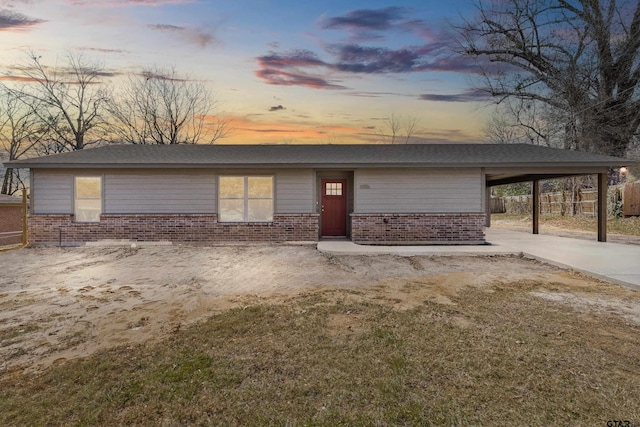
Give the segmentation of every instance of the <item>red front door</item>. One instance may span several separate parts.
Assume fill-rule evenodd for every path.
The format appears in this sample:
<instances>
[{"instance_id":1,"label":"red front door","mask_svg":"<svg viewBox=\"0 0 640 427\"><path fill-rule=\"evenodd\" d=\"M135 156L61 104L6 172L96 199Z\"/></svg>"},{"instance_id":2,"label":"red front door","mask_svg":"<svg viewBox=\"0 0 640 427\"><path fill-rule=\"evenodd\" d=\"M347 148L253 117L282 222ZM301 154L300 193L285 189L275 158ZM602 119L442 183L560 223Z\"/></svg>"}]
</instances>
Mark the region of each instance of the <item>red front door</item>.
<instances>
[{"instance_id":1,"label":"red front door","mask_svg":"<svg viewBox=\"0 0 640 427\"><path fill-rule=\"evenodd\" d=\"M322 203L321 210L322 236L329 236L339 237L346 236L347 227L346 204L347 196L346 192L347 188L346 184L347 180L340 180L322 179Z\"/></svg>"}]
</instances>

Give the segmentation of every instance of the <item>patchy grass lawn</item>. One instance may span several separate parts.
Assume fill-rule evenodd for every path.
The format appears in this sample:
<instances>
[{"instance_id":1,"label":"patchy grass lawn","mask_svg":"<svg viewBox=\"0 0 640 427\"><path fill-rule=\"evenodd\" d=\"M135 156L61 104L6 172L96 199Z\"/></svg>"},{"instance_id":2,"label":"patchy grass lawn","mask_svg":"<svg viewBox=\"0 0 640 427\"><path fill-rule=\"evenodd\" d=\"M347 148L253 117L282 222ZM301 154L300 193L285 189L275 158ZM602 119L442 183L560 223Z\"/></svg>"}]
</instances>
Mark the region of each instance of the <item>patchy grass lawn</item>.
<instances>
[{"instance_id":1,"label":"patchy grass lawn","mask_svg":"<svg viewBox=\"0 0 640 427\"><path fill-rule=\"evenodd\" d=\"M119 347L31 374L18 371L0 374L0 425L499 425L604 425L612 419L640 422L640 350L638 313L599 309L589 304L569 303L561 296L580 295L592 301L617 292L621 300L638 304L638 293L577 276L578 287L560 283L535 281L495 282L489 286L464 288L443 303L419 299L410 306L397 304L384 282L368 288L342 288L305 291L285 299L229 309L194 325L177 330L159 343ZM427 283L403 278L402 291L410 296Z\"/></svg>"},{"instance_id":2,"label":"patchy grass lawn","mask_svg":"<svg viewBox=\"0 0 640 427\"><path fill-rule=\"evenodd\" d=\"M597 233L597 218L585 216L552 216L540 215L540 226L543 228L547 226L553 228L565 230L571 230ZM640 236L640 217L629 217L625 218L610 218L607 222L607 229L609 233L631 236ZM498 225L505 223L514 225L521 224L523 228L530 228L532 219L530 215L502 214L492 214L492 225Z\"/></svg>"}]
</instances>

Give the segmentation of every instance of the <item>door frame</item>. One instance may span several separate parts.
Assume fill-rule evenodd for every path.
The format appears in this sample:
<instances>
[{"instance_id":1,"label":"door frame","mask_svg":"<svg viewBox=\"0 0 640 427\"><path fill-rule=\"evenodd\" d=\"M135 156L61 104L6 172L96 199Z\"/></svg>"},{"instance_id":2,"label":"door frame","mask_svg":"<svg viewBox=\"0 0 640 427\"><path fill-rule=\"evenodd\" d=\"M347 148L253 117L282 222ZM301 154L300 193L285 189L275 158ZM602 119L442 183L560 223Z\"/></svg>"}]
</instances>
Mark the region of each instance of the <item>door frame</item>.
<instances>
[{"instance_id":1,"label":"door frame","mask_svg":"<svg viewBox=\"0 0 640 427\"><path fill-rule=\"evenodd\" d=\"M335 238L339 238L343 237L350 238L351 232L351 226L350 215L353 211L354 197L353 187L354 177L354 170L336 170L318 169L315 170L316 192L316 211L319 215L318 238L334 238L334 236L322 236L322 229L323 216L322 211L322 198L324 190L323 185L324 180L346 181L346 186L342 187L346 190L346 211L345 215L346 229L346 236L335 236Z\"/></svg>"},{"instance_id":2,"label":"door frame","mask_svg":"<svg viewBox=\"0 0 640 427\"><path fill-rule=\"evenodd\" d=\"M334 238L347 237L348 194L347 183L347 179L339 178L341 179L323 178L321 180L321 186L322 192L320 196L321 210L321 216L320 233L322 238ZM340 209L344 209L344 215L341 219L339 214L333 219L340 224L335 228L344 229L344 234L338 234L334 235L330 234L324 234L326 213L325 215L325 199L327 196L325 193L327 183L337 183L341 184L341 194L333 196L340 199Z\"/></svg>"}]
</instances>

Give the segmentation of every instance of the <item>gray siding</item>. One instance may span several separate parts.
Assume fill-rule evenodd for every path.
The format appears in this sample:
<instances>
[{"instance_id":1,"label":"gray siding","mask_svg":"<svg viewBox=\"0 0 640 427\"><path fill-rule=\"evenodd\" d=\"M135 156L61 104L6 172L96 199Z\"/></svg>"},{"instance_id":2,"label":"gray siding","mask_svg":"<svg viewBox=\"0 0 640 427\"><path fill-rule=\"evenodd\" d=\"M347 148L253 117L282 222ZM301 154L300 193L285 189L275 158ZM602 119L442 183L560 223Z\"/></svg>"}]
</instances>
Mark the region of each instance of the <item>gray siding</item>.
<instances>
[{"instance_id":1,"label":"gray siding","mask_svg":"<svg viewBox=\"0 0 640 427\"><path fill-rule=\"evenodd\" d=\"M275 213L313 213L313 171L309 170L282 170L278 171L262 170L205 170L188 172L164 170L135 172L130 171L116 172L111 171L105 175L105 213L213 213L217 211L217 175L275 175Z\"/></svg>"},{"instance_id":2,"label":"gray siding","mask_svg":"<svg viewBox=\"0 0 640 427\"><path fill-rule=\"evenodd\" d=\"M482 212L482 200L484 196L482 184L482 175L480 167L471 169L360 169L355 171L355 213L463 213Z\"/></svg>"},{"instance_id":3,"label":"gray siding","mask_svg":"<svg viewBox=\"0 0 640 427\"><path fill-rule=\"evenodd\" d=\"M31 192L33 196L32 209L33 214L71 214L73 211L73 175L71 172L62 170L57 171L37 170L32 169L33 181Z\"/></svg>"},{"instance_id":4,"label":"gray siding","mask_svg":"<svg viewBox=\"0 0 640 427\"><path fill-rule=\"evenodd\" d=\"M35 171L33 189L34 199L33 212L44 214L73 214L73 177L82 175L103 176L103 212L107 214L146 214L215 213L217 209L217 176L238 174L247 175L275 175L275 199L276 213L312 213L314 209L313 188L313 171L309 169L271 171L243 170L129 170L104 170L95 169L85 171L81 170Z\"/></svg>"},{"instance_id":5,"label":"gray siding","mask_svg":"<svg viewBox=\"0 0 640 427\"><path fill-rule=\"evenodd\" d=\"M276 213L314 213L313 171L309 169L299 170L281 170L276 173L275 194L275 206Z\"/></svg>"},{"instance_id":6,"label":"gray siding","mask_svg":"<svg viewBox=\"0 0 640 427\"><path fill-rule=\"evenodd\" d=\"M216 175L212 170L191 171L152 170L148 171L109 171L105 173L104 184L104 213L111 214L172 214L189 213L198 214L215 213L217 204Z\"/></svg>"},{"instance_id":7,"label":"gray siding","mask_svg":"<svg viewBox=\"0 0 640 427\"><path fill-rule=\"evenodd\" d=\"M215 213L217 209L217 175L228 171L204 170L140 170L75 170L33 170L33 212L37 214L73 214L73 175L100 175L104 177L103 186L104 213L118 214L171 213ZM427 213L450 212L482 212L483 202L483 178L481 168L464 169L357 169L354 174L354 213ZM260 174L273 174L275 178L275 213L313 213L315 204L314 195L314 172L310 169L294 169L296 170L260 171ZM249 175L258 173L254 171L232 171L243 172Z\"/></svg>"}]
</instances>

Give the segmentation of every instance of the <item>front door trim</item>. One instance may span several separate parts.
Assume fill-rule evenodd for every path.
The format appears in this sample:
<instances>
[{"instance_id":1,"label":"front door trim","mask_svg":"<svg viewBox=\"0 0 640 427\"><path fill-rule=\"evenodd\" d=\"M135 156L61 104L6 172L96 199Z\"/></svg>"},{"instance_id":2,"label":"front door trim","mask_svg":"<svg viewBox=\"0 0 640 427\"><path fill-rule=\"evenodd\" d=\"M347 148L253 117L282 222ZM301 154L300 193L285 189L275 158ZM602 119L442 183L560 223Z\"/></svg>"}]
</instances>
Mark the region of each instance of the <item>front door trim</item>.
<instances>
[{"instance_id":1,"label":"front door trim","mask_svg":"<svg viewBox=\"0 0 640 427\"><path fill-rule=\"evenodd\" d=\"M323 178L321 181L321 215L320 219L321 223L321 237L347 237L347 179L339 178L340 179Z\"/></svg>"}]
</instances>

